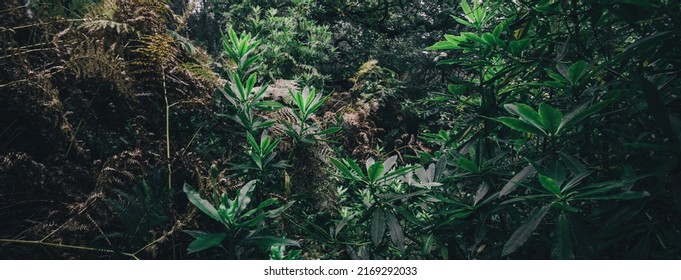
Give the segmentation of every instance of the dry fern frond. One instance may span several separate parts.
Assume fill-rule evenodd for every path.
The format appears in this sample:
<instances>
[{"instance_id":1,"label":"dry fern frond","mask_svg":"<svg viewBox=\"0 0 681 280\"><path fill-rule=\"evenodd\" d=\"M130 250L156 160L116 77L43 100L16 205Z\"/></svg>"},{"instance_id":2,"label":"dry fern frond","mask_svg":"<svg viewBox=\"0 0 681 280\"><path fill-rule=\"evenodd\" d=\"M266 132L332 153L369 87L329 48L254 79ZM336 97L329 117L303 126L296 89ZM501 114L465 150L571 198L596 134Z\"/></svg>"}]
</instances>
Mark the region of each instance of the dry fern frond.
<instances>
[{"instance_id":1,"label":"dry fern frond","mask_svg":"<svg viewBox=\"0 0 681 280\"><path fill-rule=\"evenodd\" d=\"M97 20L86 20L78 27L88 31L89 32L95 32L109 30L114 30L117 34L132 33L136 33L139 37L139 33L133 27L126 23L122 23L107 19L99 19Z\"/></svg>"},{"instance_id":2,"label":"dry fern frond","mask_svg":"<svg viewBox=\"0 0 681 280\"><path fill-rule=\"evenodd\" d=\"M133 26L143 34L162 34L166 32L167 28L167 24L173 20L172 11L165 1L151 0L118 0L119 11L115 15L114 20L121 22L125 22Z\"/></svg>"},{"instance_id":3,"label":"dry fern frond","mask_svg":"<svg viewBox=\"0 0 681 280\"><path fill-rule=\"evenodd\" d=\"M179 64L178 56L180 52L171 36L164 34L157 34L155 35L144 36L138 41L141 45L134 49L132 53L138 55L131 63L133 69L132 73L136 75L138 81L142 83L144 87L158 87L164 78L163 75L167 75L173 67Z\"/></svg>"},{"instance_id":4,"label":"dry fern frond","mask_svg":"<svg viewBox=\"0 0 681 280\"><path fill-rule=\"evenodd\" d=\"M125 94L129 94L130 92L128 76L126 74L127 65L123 59L113 54L116 45L112 45L107 49L101 41L89 40L75 47L72 51L72 56L66 64L66 68L74 73L77 78L93 78L107 81L116 86L119 92Z\"/></svg>"},{"instance_id":5,"label":"dry fern frond","mask_svg":"<svg viewBox=\"0 0 681 280\"><path fill-rule=\"evenodd\" d=\"M115 14L119 11L119 7L116 0L103 0L97 4L88 6L86 9L86 13L83 18L90 19L104 19L113 20Z\"/></svg>"}]
</instances>

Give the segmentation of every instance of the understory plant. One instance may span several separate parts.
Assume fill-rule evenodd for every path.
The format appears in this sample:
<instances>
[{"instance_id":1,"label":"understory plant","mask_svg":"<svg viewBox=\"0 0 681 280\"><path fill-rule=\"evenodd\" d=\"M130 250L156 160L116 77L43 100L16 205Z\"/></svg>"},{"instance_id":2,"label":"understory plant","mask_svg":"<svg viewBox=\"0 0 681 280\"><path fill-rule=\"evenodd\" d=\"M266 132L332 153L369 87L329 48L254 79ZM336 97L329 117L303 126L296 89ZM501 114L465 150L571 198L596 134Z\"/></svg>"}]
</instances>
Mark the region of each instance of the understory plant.
<instances>
[{"instance_id":1,"label":"understory plant","mask_svg":"<svg viewBox=\"0 0 681 280\"><path fill-rule=\"evenodd\" d=\"M263 221L267 219L272 219L277 217L293 203L291 202L273 209L279 202L277 198L270 198L253 206L253 192L256 186L256 181L249 181L238 190L234 198L230 198L226 192L220 194L214 193L213 198L214 204L202 198L199 192L188 184L184 184L184 190L190 202L208 217L220 223L225 228L217 232L208 232L196 230L184 230L195 239L189 244L188 253L193 253L216 247L223 250L215 256L233 259L239 259L257 256L253 248L260 248L264 252L271 250L282 251L282 246L300 246L297 241L270 235L264 235L263 231L268 231L268 224Z\"/></svg>"},{"instance_id":2,"label":"understory plant","mask_svg":"<svg viewBox=\"0 0 681 280\"><path fill-rule=\"evenodd\" d=\"M621 3L613 9L598 5L596 1L574 1L572 5L555 1L519 2L515 5L501 3L461 1L455 19L461 26L460 33L447 35L428 50L447 52L450 58L440 60L439 65L452 73L445 93L432 94L430 101L453 104L460 116L447 117L460 120L455 126L424 135L423 139L438 148L434 151L420 154L422 161L444 156L452 163L446 170L442 188L433 196L437 201L432 209L435 241L448 248L440 258L554 258L558 259L625 258L667 257L670 244L679 244L678 225L654 205L670 200L670 177L679 162L671 158L679 149L658 149L681 141L668 124L679 117L668 108L674 101L672 92L681 85L673 81L678 74L661 70L675 64L662 54L681 47L666 36L675 12L657 9L670 3L663 1ZM658 18L648 24L633 20L634 15L618 10L625 6L641 8L651 12ZM596 31L607 27L618 36L608 37ZM656 60L655 65L642 62Z\"/></svg>"}]
</instances>

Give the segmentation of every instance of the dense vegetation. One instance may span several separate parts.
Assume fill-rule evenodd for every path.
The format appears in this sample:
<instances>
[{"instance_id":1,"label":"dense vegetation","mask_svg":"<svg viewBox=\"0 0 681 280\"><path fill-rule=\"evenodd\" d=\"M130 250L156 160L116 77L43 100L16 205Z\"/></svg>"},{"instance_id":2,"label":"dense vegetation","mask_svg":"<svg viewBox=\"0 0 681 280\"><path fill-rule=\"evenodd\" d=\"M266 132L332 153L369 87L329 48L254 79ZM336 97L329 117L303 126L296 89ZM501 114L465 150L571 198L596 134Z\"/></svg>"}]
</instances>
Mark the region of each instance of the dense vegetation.
<instances>
[{"instance_id":1,"label":"dense vegetation","mask_svg":"<svg viewBox=\"0 0 681 280\"><path fill-rule=\"evenodd\" d=\"M394 0L346 1L324 0L168 1L144 0L13 0L0 2L0 256L4 259L114 259L118 258L199 259L676 259L681 257L681 5L677 0L410 1Z\"/></svg>"}]
</instances>

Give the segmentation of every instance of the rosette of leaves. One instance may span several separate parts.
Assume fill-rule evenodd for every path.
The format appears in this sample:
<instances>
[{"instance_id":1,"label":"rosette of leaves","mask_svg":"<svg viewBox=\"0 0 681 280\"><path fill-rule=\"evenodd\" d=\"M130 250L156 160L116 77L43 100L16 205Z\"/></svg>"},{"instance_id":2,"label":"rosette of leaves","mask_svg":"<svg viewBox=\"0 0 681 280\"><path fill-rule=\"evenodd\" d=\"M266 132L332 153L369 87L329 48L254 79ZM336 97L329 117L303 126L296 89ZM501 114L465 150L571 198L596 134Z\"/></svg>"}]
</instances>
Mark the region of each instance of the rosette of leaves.
<instances>
[{"instance_id":1,"label":"rosette of leaves","mask_svg":"<svg viewBox=\"0 0 681 280\"><path fill-rule=\"evenodd\" d=\"M196 230L184 230L195 239L189 244L188 253L193 253L216 247L222 248L227 257L240 259L246 257L253 245L269 251L273 246L288 246L301 247L297 241L276 236L264 234L267 229L264 220L275 218L292 205L293 201L275 208L279 203L278 198L271 198L263 201L256 205L252 205L253 195L257 181L253 180L243 185L232 199L225 191L220 195L214 194L214 204L203 198L198 191L188 184L184 184L184 190L190 202L206 215L224 226L224 231L216 232L208 232ZM284 250L278 247L278 251Z\"/></svg>"}]
</instances>

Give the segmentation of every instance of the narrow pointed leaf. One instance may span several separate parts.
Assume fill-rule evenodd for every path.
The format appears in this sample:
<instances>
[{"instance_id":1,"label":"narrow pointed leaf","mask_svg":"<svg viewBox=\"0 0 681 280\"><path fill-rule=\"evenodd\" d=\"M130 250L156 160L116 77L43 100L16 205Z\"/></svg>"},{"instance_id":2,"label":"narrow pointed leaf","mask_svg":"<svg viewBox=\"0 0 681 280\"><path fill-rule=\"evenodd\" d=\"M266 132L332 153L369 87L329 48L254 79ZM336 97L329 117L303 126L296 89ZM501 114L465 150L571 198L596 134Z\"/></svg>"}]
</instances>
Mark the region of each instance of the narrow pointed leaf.
<instances>
[{"instance_id":1,"label":"narrow pointed leaf","mask_svg":"<svg viewBox=\"0 0 681 280\"><path fill-rule=\"evenodd\" d=\"M553 234L553 244L552 257L555 259L573 259L575 258L573 250L571 234L570 233L570 226L569 221L565 213L561 213L558 217Z\"/></svg>"},{"instance_id":2,"label":"narrow pointed leaf","mask_svg":"<svg viewBox=\"0 0 681 280\"><path fill-rule=\"evenodd\" d=\"M547 176L541 175L540 174L539 179L539 180L543 187L551 192L557 196L561 195L560 185L557 183L551 178Z\"/></svg>"},{"instance_id":3,"label":"narrow pointed leaf","mask_svg":"<svg viewBox=\"0 0 681 280\"><path fill-rule=\"evenodd\" d=\"M300 243L297 241L280 237L272 236L259 236L255 237L245 238L242 242L248 244L252 244L268 248L272 246L291 246L300 247Z\"/></svg>"},{"instance_id":4,"label":"narrow pointed leaf","mask_svg":"<svg viewBox=\"0 0 681 280\"><path fill-rule=\"evenodd\" d=\"M190 254L200 251L214 247L220 244L226 237L226 233L207 233L199 231L184 230L184 232L189 234L196 239L190 243L186 252Z\"/></svg>"},{"instance_id":5,"label":"narrow pointed leaf","mask_svg":"<svg viewBox=\"0 0 681 280\"><path fill-rule=\"evenodd\" d=\"M403 229L399 223L399 222L395 216L392 212L389 211L385 213L386 215L386 222L388 227L391 240L394 245L399 249L401 253L404 253L405 247L405 243Z\"/></svg>"},{"instance_id":6,"label":"narrow pointed leaf","mask_svg":"<svg viewBox=\"0 0 681 280\"><path fill-rule=\"evenodd\" d=\"M551 206L548 205L534 211L524 222L511 236L504 246L502 250L502 256L505 256L514 252L521 246L527 242L531 236L543 219L547 213Z\"/></svg>"},{"instance_id":7,"label":"narrow pointed leaf","mask_svg":"<svg viewBox=\"0 0 681 280\"><path fill-rule=\"evenodd\" d=\"M375 246L378 246L383 237L385 230L385 226L386 226L384 213L382 209L379 208L374 211L371 222L371 235L372 241Z\"/></svg>"},{"instance_id":8,"label":"narrow pointed leaf","mask_svg":"<svg viewBox=\"0 0 681 280\"><path fill-rule=\"evenodd\" d=\"M185 183L183 187L183 191L185 192L187 196L189 201L193 204L200 210L211 218L219 222L223 222L214 206L208 201L204 199L200 196L200 193L191 186Z\"/></svg>"},{"instance_id":9,"label":"narrow pointed leaf","mask_svg":"<svg viewBox=\"0 0 681 280\"><path fill-rule=\"evenodd\" d=\"M535 173L535 171L536 171L532 165L528 165L528 166L524 168L519 172L512 177L504 186L500 192L499 195L500 197L506 195L510 193L518 187L516 186L528 177Z\"/></svg>"}]
</instances>

